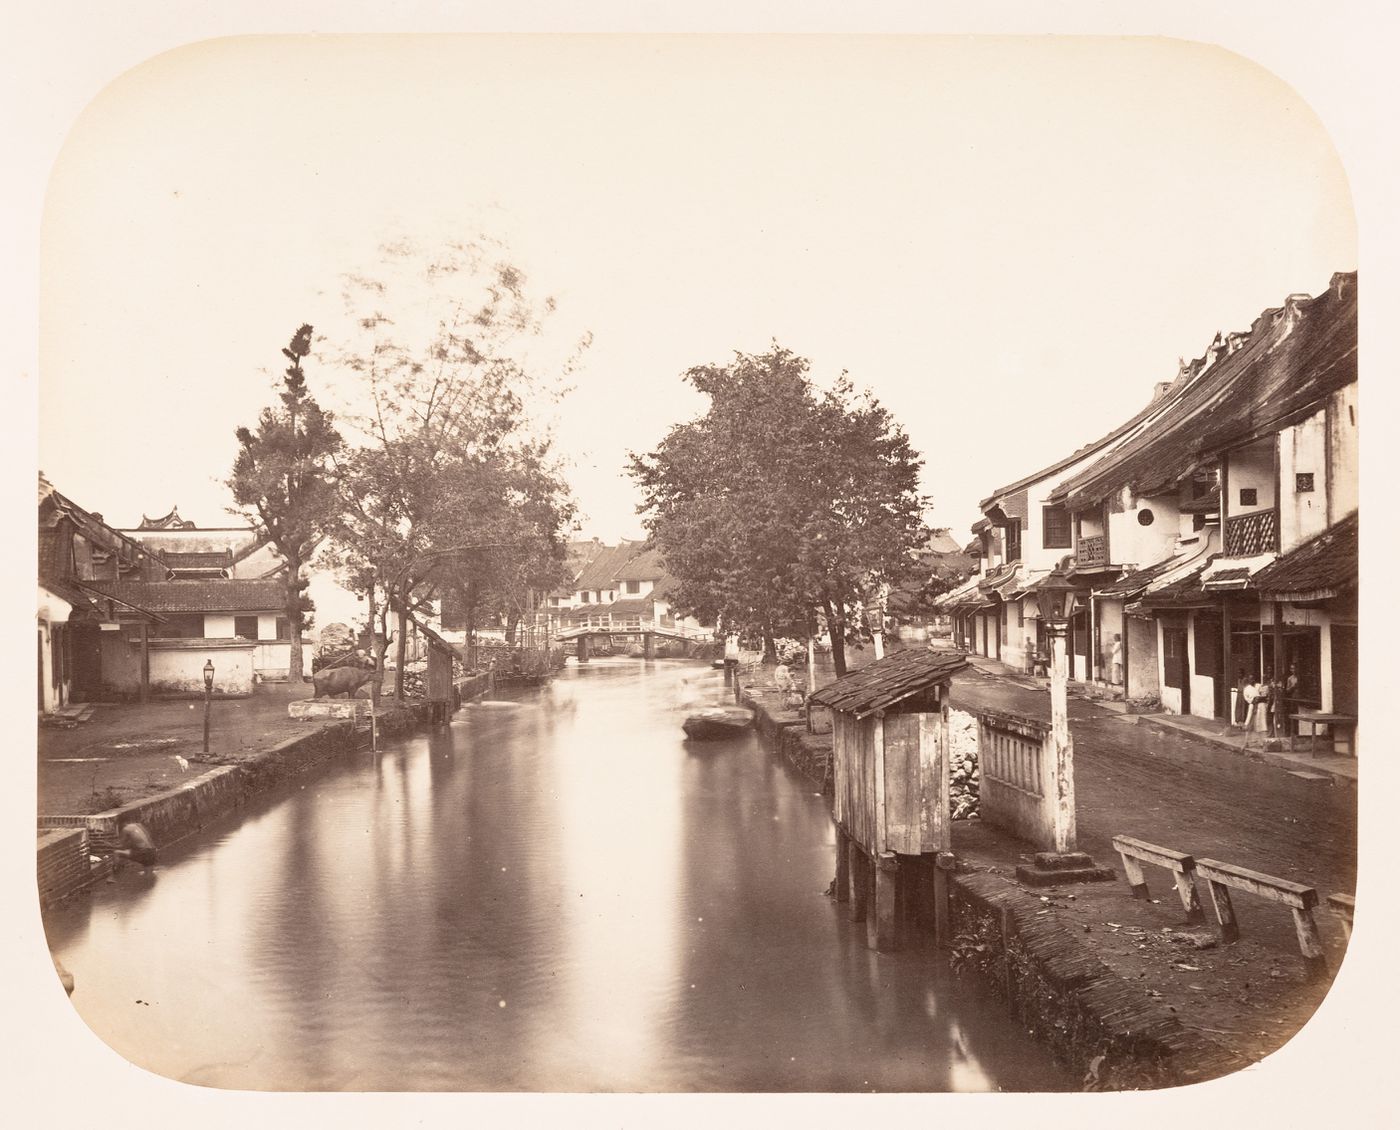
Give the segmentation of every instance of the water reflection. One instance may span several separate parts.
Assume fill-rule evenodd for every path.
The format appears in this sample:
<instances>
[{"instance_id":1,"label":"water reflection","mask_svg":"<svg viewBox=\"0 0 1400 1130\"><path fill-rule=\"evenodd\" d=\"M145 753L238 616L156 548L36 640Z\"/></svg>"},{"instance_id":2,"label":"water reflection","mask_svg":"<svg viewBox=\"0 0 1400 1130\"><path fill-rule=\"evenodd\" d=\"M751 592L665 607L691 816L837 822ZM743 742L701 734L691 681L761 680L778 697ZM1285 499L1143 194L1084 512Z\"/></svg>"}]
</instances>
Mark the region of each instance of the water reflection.
<instances>
[{"instance_id":1,"label":"water reflection","mask_svg":"<svg viewBox=\"0 0 1400 1130\"><path fill-rule=\"evenodd\" d=\"M546 1090L833 1090L1052 1089L1065 1085L1044 1054L990 1006L952 983L930 952L878 956L825 895L835 844L825 802L748 737L691 745L680 732L680 696L720 697L719 675L688 664L599 661L511 704L467 706L450 725L377 754L359 754L283 796L258 801L226 825L175 847L153 874L131 873L50 916L50 943L78 982L72 1002L101 1037L138 1064L185 1081L240 1088Z\"/></svg>"}]
</instances>

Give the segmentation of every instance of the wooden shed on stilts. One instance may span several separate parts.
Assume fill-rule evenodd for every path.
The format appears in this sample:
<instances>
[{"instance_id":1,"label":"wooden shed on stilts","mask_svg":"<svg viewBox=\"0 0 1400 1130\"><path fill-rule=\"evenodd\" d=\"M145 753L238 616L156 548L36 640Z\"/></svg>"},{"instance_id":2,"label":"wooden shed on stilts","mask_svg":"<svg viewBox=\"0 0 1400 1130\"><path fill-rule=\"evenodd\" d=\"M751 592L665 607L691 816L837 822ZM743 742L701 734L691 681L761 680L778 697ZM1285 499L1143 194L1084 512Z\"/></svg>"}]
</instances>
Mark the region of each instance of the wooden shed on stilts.
<instances>
[{"instance_id":1,"label":"wooden shed on stilts","mask_svg":"<svg viewBox=\"0 0 1400 1130\"><path fill-rule=\"evenodd\" d=\"M903 925L931 921L940 943L948 941L948 879L952 868L949 775L948 692L952 676L968 664L961 652L914 649L893 653L815 692L809 702L831 710L833 731L834 820L837 826L836 899L849 904L852 921L866 921L868 942L879 951L898 948Z\"/></svg>"}]
</instances>

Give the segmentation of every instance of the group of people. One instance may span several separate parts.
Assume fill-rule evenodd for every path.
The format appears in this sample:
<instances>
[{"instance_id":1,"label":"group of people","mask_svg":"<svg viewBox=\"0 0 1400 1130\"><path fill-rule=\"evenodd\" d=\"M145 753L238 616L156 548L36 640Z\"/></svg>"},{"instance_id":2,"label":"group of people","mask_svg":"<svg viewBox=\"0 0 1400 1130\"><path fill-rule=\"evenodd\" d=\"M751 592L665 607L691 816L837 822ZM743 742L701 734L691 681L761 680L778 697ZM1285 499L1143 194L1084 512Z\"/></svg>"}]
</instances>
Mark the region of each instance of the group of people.
<instances>
[{"instance_id":1,"label":"group of people","mask_svg":"<svg viewBox=\"0 0 1400 1130\"><path fill-rule=\"evenodd\" d=\"M1274 678L1272 671L1266 670L1260 680L1242 672L1240 676L1240 701L1246 706L1243 727L1246 732L1263 731L1273 738L1287 736L1289 715L1297 696L1299 678L1296 663L1290 663L1286 675L1280 680Z\"/></svg>"}]
</instances>

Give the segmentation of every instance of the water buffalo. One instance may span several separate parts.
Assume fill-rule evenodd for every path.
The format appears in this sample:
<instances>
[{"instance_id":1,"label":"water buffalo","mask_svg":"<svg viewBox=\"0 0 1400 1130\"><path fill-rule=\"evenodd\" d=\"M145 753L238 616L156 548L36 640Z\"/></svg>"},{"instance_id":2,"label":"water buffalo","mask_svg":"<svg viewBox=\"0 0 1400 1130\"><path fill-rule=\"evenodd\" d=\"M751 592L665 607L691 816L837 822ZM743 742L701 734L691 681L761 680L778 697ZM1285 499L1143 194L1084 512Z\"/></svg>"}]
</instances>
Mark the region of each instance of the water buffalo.
<instances>
[{"instance_id":1,"label":"water buffalo","mask_svg":"<svg viewBox=\"0 0 1400 1130\"><path fill-rule=\"evenodd\" d=\"M358 689L368 683L377 676L378 672L373 666L348 665L324 669L315 673L312 677L313 687L313 699L343 694L348 698L354 696Z\"/></svg>"}]
</instances>

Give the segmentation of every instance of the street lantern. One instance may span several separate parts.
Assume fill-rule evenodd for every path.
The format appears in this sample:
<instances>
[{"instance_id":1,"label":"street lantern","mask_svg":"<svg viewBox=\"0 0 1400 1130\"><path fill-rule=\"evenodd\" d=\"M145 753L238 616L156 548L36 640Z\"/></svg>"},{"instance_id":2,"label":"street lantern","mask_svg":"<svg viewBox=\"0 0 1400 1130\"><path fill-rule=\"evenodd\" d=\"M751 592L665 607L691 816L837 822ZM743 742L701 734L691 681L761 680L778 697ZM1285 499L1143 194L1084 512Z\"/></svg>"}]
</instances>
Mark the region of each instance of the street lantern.
<instances>
[{"instance_id":1,"label":"street lantern","mask_svg":"<svg viewBox=\"0 0 1400 1130\"><path fill-rule=\"evenodd\" d=\"M1036 606L1039 617L1049 625L1066 622L1073 615L1077 602L1076 590L1060 569L1056 567L1030 590L1030 595Z\"/></svg>"},{"instance_id":2,"label":"street lantern","mask_svg":"<svg viewBox=\"0 0 1400 1130\"><path fill-rule=\"evenodd\" d=\"M207 659L203 669L203 675L205 690L205 701L203 733L203 751L206 755L209 751L210 711L210 703L214 678L214 666L211 659Z\"/></svg>"}]
</instances>

